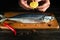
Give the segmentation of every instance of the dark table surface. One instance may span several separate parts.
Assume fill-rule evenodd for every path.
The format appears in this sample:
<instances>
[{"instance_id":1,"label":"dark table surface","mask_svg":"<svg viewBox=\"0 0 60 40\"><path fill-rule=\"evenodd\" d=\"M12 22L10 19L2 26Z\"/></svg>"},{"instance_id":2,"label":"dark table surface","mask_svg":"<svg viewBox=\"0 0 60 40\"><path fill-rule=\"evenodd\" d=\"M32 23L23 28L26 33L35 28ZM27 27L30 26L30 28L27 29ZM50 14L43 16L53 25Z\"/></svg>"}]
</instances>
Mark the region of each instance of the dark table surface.
<instances>
[{"instance_id":1,"label":"dark table surface","mask_svg":"<svg viewBox=\"0 0 60 40\"><path fill-rule=\"evenodd\" d=\"M1 30L0 33L0 40L59 40L60 38L60 30L36 30L35 32L31 30L30 31L28 30L19 30L17 31L17 35L15 37L11 31Z\"/></svg>"}]
</instances>

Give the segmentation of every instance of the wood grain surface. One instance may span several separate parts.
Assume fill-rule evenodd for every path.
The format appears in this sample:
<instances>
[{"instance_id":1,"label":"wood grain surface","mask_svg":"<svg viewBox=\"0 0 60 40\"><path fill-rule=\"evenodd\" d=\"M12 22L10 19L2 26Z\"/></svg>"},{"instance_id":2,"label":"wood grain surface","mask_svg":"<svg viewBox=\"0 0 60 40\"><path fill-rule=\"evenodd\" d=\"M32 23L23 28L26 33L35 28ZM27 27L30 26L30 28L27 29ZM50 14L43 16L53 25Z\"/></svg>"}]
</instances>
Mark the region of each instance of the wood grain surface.
<instances>
[{"instance_id":1,"label":"wood grain surface","mask_svg":"<svg viewBox=\"0 0 60 40\"><path fill-rule=\"evenodd\" d=\"M25 23L22 23L14 21L8 20L10 21L4 21L10 24L8 25L11 25L13 28L18 29L59 29L59 27L58 23L56 19L54 19L54 20L48 23L27 23L29 24ZM14 16L19 14L24 12L19 12L21 13L17 12L5 12L5 16L8 17ZM0 28L3 29L8 29L6 26L5 28L2 24L4 23L0 24Z\"/></svg>"}]
</instances>

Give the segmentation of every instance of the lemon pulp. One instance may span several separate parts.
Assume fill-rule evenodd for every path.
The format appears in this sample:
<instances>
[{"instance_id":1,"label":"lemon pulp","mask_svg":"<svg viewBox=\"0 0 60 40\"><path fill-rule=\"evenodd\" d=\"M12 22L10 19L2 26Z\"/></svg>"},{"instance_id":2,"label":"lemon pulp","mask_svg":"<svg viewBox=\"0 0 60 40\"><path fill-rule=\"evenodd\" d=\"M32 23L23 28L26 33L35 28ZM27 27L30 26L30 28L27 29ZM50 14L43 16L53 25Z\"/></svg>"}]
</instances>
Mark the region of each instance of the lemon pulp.
<instances>
[{"instance_id":1,"label":"lemon pulp","mask_svg":"<svg viewBox=\"0 0 60 40\"><path fill-rule=\"evenodd\" d=\"M38 6L38 2L31 2L30 5L30 7L34 9L35 8Z\"/></svg>"}]
</instances>

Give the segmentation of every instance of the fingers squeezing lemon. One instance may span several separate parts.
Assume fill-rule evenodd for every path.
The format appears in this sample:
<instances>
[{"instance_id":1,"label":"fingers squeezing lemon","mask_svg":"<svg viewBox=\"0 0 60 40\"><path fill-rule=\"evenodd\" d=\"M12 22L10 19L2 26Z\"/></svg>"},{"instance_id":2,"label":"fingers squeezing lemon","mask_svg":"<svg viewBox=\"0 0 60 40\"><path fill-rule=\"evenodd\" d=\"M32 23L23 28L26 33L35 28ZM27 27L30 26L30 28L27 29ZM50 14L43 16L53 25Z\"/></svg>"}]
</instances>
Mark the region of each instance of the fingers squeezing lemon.
<instances>
[{"instance_id":1,"label":"fingers squeezing lemon","mask_svg":"<svg viewBox=\"0 0 60 40\"><path fill-rule=\"evenodd\" d=\"M31 2L30 5L31 8L34 9L37 7L38 7L38 2Z\"/></svg>"}]
</instances>

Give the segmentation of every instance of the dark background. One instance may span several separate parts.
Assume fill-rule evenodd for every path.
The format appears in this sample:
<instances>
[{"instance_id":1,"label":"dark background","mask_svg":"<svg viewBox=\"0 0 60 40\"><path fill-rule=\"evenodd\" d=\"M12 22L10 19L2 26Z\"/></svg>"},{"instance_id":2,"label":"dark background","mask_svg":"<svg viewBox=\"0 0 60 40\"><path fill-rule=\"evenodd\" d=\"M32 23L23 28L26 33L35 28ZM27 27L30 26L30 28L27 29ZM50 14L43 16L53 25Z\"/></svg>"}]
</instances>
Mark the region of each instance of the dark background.
<instances>
[{"instance_id":1,"label":"dark background","mask_svg":"<svg viewBox=\"0 0 60 40\"><path fill-rule=\"evenodd\" d=\"M14 36L12 32L8 30L1 30L0 28L0 40L60 40L60 29L56 30L38 30L35 32L34 32L31 30L17 30L17 36ZM12 11L17 12L24 11L28 12L27 11L22 9L18 4L18 1L20 0L0 0L0 13L4 12L8 12ZM51 5L50 8L45 12L49 12L49 13L53 12L55 15L55 16L59 23L60 25L60 3L59 5L60 1L58 0L49 0L51 1ZM27 36L27 31L29 34ZM31 11L30 10L30 12L31 12ZM21 35L21 33L22 33L22 34Z\"/></svg>"},{"instance_id":2,"label":"dark background","mask_svg":"<svg viewBox=\"0 0 60 40\"><path fill-rule=\"evenodd\" d=\"M23 9L19 6L18 1L20 0L0 0L0 8L1 12L8 11L22 11L20 10L25 11L27 11ZM54 12L59 11L60 7L59 9L60 5L59 4L60 1L58 0L50 0L51 4L50 9L49 7L50 11L50 12Z\"/></svg>"}]
</instances>

